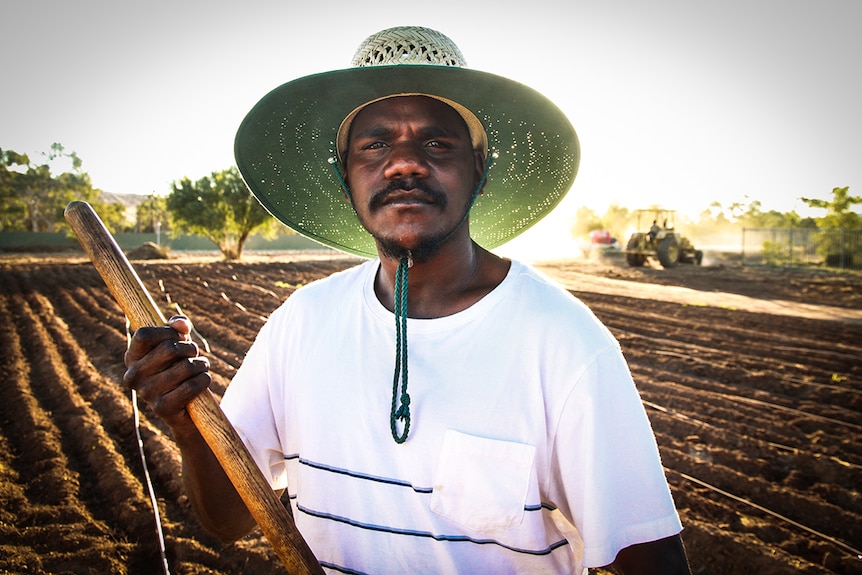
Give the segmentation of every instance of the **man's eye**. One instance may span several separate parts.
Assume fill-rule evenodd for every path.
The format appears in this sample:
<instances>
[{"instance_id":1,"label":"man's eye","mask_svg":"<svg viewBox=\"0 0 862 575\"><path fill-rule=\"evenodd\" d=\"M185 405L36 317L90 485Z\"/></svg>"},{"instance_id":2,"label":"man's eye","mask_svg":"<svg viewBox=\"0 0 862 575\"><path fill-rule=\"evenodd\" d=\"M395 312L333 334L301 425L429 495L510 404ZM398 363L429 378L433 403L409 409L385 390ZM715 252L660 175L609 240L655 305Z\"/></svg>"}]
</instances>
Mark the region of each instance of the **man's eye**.
<instances>
[{"instance_id":1,"label":"man's eye","mask_svg":"<svg viewBox=\"0 0 862 575\"><path fill-rule=\"evenodd\" d=\"M364 149L380 149L386 147L385 143L381 141L375 141L365 146Z\"/></svg>"}]
</instances>

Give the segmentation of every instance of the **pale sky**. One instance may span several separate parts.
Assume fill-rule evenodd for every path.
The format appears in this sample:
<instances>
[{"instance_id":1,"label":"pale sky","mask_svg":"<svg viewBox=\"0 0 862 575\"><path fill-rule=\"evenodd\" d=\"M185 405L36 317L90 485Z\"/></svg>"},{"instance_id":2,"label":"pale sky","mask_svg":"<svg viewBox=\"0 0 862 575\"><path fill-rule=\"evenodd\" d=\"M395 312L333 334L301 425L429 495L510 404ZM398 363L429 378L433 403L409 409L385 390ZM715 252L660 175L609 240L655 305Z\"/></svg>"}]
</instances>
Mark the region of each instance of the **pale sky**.
<instances>
[{"instance_id":1,"label":"pale sky","mask_svg":"<svg viewBox=\"0 0 862 575\"><path fill-rule=\"evenodd\" d=\"M530 0L399 2L248 0L242 2L161 0L133 4L111 0L3 2L0 23L3 77L0 93L0 147L37 156L55 141L78 154L95 187L115 193L168 194L171 182L186 176L195 179L232 166L234 133L245 114L270 89L300 76L347 67L357 46L369 34L395 25L420 25L438 29L456 42L472 68L503 75L533 87L552 99L570 117L583 146L580 170L572 190L559 208L528 235L566 238L576 208L586 204L602 214L611 202L635 208L658 204L695 215L717 200L723 204L759 200L764 208L812 215L798 197L831 198L831 188L850 185L852 194L862 194L862 5L858 0L725 0L717 3L688 0Z\"/></svg>"}]
</instances>

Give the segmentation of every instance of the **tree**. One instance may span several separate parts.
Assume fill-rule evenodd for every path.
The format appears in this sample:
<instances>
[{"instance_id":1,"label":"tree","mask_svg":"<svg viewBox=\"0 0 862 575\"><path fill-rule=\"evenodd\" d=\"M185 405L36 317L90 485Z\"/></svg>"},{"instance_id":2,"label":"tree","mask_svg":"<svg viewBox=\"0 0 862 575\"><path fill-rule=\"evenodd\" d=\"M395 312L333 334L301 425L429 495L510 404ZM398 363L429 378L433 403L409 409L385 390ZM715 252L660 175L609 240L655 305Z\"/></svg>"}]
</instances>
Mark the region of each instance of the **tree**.
<instances>
[{"instance_id":1,"label":"tree","mask_svg":"<svg viewBox=\"0 0 862 575\"><path fill-rule=\"evenodd\" d=\"M173 183L171 193L167 196L166 205L171 215L175 230L203 235L215 244L227 260L240 259L245 242L253 230L272 231L275 220L266 212L249 191L235 167L193 181L186 177Z\"/></svg>"},{"instance_id":2,"label":"tree","mask_svg":"<svg viewBox=\"0 0 862 575\"><path fill-rule=\"evenodd\" d=\"M13 151L5 150L0 150L0 230L21 230L27 214L26 206L19 196L18 190L21 183L22 174L16 168L20 166L25 166L29 164L29 158Z\"/></svg>"},{"instance_id":3,"label":"tree","mask_svg":"<svg viewBox=\"0 0 862 575\"><path fill-rule=\"evenodd\" d=\"M570 232L573 237L578 238L586 235L593 230L602 228L602 224L600 219L594 210L586 206L581 206L577 211L575 218L575 223Z\"/></svg>"},{"instance_id":4,"label":"tree","mask_svg":"<svg viewBox=\"0 0 862 575\"><path fill-rule=\"evenodd\" d=\"M170 214L167 208L167 201L165 197L152 194L148 196L147 200L139 204L136 209L136 221L135 228L138 233L154 233L156 224L160 224L160 232L165 233L171 230L170 219Z\"/></svg>"},{"instance_id":5,"label":"tree","mask_svg":"<svg viewBox=\"0 0 862 575\"><path fill-rule=\"evenodd\" d=\"M822 228L833 228L856 229L862 228L862 216L850 210L854 205L862 204L862 197L849 195L849 186L841 188L837 187L832 190L833 200L829 200L806 198L799 198L810 207L826 209L826 215L817 219L818 226Z\"/></svg>"},{"instance_id":6,"label":"tree","mask_svg":"<svg viewBox=\"0 0 862 575\"><path fill-rule=\"evenodd\" d=\"M626 207L615 204L610 204L602 219L603 228L609 230L614 238L625 244L627 235L631 232L635 224L635 214Z\"/></svg>"},{"instance_id":7,"label":"tree","mask_svg":"<svg viewBox=\"0 0 862 575\"><path fill-rule=\"evenodd\" d=\"M73 200L88 201L102 217L111 232L123 227L122 210L99 201L100 191L92 187L89 175L82 171L82 162L75 152L67 152L62 144L53 143L50 152L41 154L50 162L57 160L71 160L71 171L65 171L57 176L52 175L50 163L38 164L32 162L28 155L8 150L0 150L0 223L0 229L14 231L52 232L67 228L63 215L66 206Z\"/></svg>"},{"instance_id":8,"label":"tree","mask_svg":"<svg viewBox=\"0 0 862 575\"><path fill-rule=\"evenodd\" d=\"M833 188L832 193L833 197L831 201L819 199L799 198L810 207L826 209L826 214L822 217L816 218L817 226L828 233L823 234L818 243L817 250L824 258L826 265L842 267L849 265L853 267L862 265L862 250L859 245L845 240L845 230L857 230L862 229L862 216L850 210L854 205L862 204L862 197L849 195L849 186Z\"/></svg>"},{"instance_id":9,"label":"tree","mask_svg":"<svg viewBox=\"0 0 862 575\"><path fill-rule=\"evenodd\" d=\"M788 228L801 227L803 222L799 215L794 211L784 213L773 210L766 212L762 211L762 205L760 201L754 200L746 206L738 204L736 209L735 216L736 222L744 228Z\"/></svg>"}]
</instances>

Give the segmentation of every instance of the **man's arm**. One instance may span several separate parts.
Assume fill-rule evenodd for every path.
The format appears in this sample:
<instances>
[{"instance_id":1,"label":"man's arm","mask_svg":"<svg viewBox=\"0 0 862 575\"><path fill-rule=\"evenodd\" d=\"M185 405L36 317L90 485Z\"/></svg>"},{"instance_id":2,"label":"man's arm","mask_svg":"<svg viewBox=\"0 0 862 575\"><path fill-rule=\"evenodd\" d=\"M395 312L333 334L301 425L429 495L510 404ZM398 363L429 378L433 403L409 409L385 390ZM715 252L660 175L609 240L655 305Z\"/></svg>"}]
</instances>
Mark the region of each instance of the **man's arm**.
<instances>
[{"instance_id":1,"label":"man's arm","mask_svg":"<svg viewBox=\"0 0 862 575\"><path fill-rule=\"evenodd\" d=\"M185 491L199 520L204 527L224 543L230 543L249 533L257 524L205 440L195 428L184 433L172 429L174 437L181 451L183 480Z\"/></svg>"},{"instance_id":2,"label":"man's arm","mask_svg":"<svg viewBox=\"0 0 862 575\"><path fill-rule=\"evenodd\" d=\"M691 575L685 550L680 536L676 535L650 542L633 545L622 549L609 567L615 572L621 575Z\"/></svg>"},{"instance_id":3,"label":"man's arm","mask_svg":"<svg viewBox=\"0 0 862 575\"><path fill-rule=\"evenodd\" d=\"M136 330L125 356L126 371L123 380L147 403L151 410L168 424L182 455L184 488L197 515L205 528L224 542L230 542L248 533L256 525L254 520L210 448L187 413L185 406L199 394L206 391L211 380L208 361L198 356L197 346L187 338L191 330L191 324L186 317L173 317L169 322L169 327L147 327Z\"/></svg>"}]
</instances>

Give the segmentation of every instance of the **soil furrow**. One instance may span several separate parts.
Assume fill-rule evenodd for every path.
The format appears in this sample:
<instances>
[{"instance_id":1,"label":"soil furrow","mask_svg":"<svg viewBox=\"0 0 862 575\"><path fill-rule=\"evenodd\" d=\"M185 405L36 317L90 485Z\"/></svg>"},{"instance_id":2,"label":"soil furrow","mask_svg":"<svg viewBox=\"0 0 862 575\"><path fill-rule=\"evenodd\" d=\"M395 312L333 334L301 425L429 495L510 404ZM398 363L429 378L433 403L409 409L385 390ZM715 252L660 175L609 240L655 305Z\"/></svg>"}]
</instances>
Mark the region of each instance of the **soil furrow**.
<instances>
[{"instance_id":1,"label":"soil furrow","mask_svg":"<svg viewBox=\"0 0 862 575\"><path fill-rule=\"evenodd\" d=\"M768 345L747 344L743 346L734 346L724 342L706 341L699 343L678 335L671 337L647 337L633 331L612 327L612 330L627 351L634 353L648 345L653 355L675 356L690 362L711 364L717 361L722 361L728 366L732 366L744 373L761 373L769 368L780 373L786 371L789 365L796 365L800 375L808 375L828 381L836 374L850 374L857 370L857 358L862 356L862 348L841 353L840 360L829 361L826 365L825 369L811 358L811 354L792 354L793 363L788 364L788 359L777 357ZM804 358L804 363L800 363L800 358ZM823 342L826 346L832 342Z\"/></svg>"},{"instance_id":2,"label":"soil furrow","mask_svg":"<svg viewBox=\"0 0 862 575\"><path fill-rule=\"evenodd\" d=\"M90 514L85 499L87 491L80 489L80 472L73 469L66 455L61 431L54 423L57 414L44 410L30 388L30 381L38 381L38 373L29 369L30 363L23 352L22 340L30 341L13 330L5 330L0 339L3 373L0 383L0 420L3 432L0 436L0 447L4 456L0 462L3 484L0 494L0 531L2 542L0 548L0 573L89 573L94 572L123 573L129 557L134 551L131 545L114 539L111 528ZM17 314L11 314L6 304L16 298L0 301L0 321L13 326ZM74 543L65 548L57 543L64 542L63 533L74 533ZM112 551L107 555L104 550L106 540ZM96 542L90 548L87 541Z\"/></svg>"},{"instance_id":3,"label":"soil furrow","mask_svg":"<svg viewBox=\"0 0 862 575\"><path fill-rule=\"evenodd\" d=\"M694 574L862 573L862 561L816 535L790 524L790 520L859 548L862 508L858 481L862 458L862 399L862 327L855 324L788 316L789 304L777 315L731 307L686 305L661 298L660 286L636 284L650 280L712 292L723 288L748 295L752 303L780 300L833 306L862 301L862 278L733 268L632 269L604 265L600 273L629 282L583 282L602 289L575 291L618 336L648 410L681 516ZM157 572L156 541L133 434L130 401L120 382L125 338L122 315L92 265L35 259L25 264L0 262L0 320L7 326L0 338L0 573L91 573L84 561L93 561L97 572L148 575ZM168 317L179 303L209 343L215 392L222 394L264 320L297 287L354 264L359 260L288 261L275 258L250 262L180 261L134 263L141 277ZM258 532L226 547L201 530L182 491L179 454L166 428L142 410L141 433L163 520L171 572L192 574L281 573L277 558ZM118 498L130 498L141 503L139 526L121 521ZM104 476L128 483L112 493ZM632 299L632 284L639 294L656 293L656 299ZM569 263L557 269L581 270L581 264ZM714 487L709 488L685 478L680 472ZM753 507L759 505L786 520Z\"/></svg>"},{"instance_id":4,"label":"soil furrow","mask_svg":"<svg viewBox=\"0 0 862 575\"><path fill-rule=\"evenodd\" d=\"M43 297L35 294L27 304L25 328L22 332L28 341L27 353L34 368L33 379L40 382L40 400L52 413L54 419L62 423L64 451L70 454L70 465L79 469L82 477L82 490L84 485L100 494L94 501L103 500L107 507L99 509L96 515L118 519L118 526L129 528L132 535L143 527L140 513L147 505L139 483L130 475L126 461L117 451L112 440L104 431L100 417L80 395L60 351L45 324L53 318L53 310ZM12 320L25 323L23 315Z\"/></svg>"},{"instance_id":5,"label":"soil furrow","mask_svg":"<svg viewBox=\"0 0 862 575\"><path fill-rule=\"evenodd\" d=\"M676 415L685 411L673 408L675 424L664 423L668 428L668 434L684 433L688 435L700 435L711 429L716 430L712 437L712 444L724 445L738 457L743 458L749 454L753 457L767 457L759 450L752 450L759 445L768 445L772 454L778 458L789 452L800 456L807 455L828 462L837 469L858 475L862 466L862 459L849 451L846 444L849 438L830 438L821 433L816 433L799 438L779 437L762 429L774 426L762 418L737 414L741 421L735 422L728 417L714 418L709 416L695 417L693 421L680 420ZM844 476L843 472L834 472L826 477ZM662 420L660 414L650 414L657 422ZM765 473L765 469L760 469L760 473ZM851 481L848 485L854 485L855 481ZM658 403L651 399L649 403Z\"/></svg>"},{"instance_id":6,"label":"soil furrow","mask_svg":"<svg viewBox=\"0 0 862 575\"><path fill-rule=\"evenodd\" d=\"M690 444L688 450L690 454L710 461L723 453L729 465L739 465L739 461L757 461L756 467L753 471L776 482L785 482L791 487L804 489L817 481L823 480L856 492L859 474L862 470L862 464L856 464L813 448L803 449L767 441L762 438L741 433L732 425L714 425L669 411L658 411L650 410L649 415L657 434L664 437L669 444L681 438ZM862 499L851 505L862 511ZM649 406L656 405L648 402Z\"/></svg>"},{"instance_id":7,"label":"soil furrow","mask_svg":"<svg viewBox=\"0 0 862 575\"><path fill-rule=\"evenodd\" d=\"M25 355L23 342L29 340L17 331L8 329L3 332L0 348L1 366L3 376L0 388L0 416L5 434L14 450L15 460L11 463L26 490L26 496L36 504L60 505L77 497L78 474L69 469L63 449L60 431L54 422L52 413L45 410L34 395L31 382L37 381L30 362ZM0 320L6 325L15 327L16 314L10 313L9 306L23 306L22 301L14 296L3 301L0 310Z\"/></svg>"},{"instance_id":8,"label":"soil furrow","mask_svg":"<svg viewBox=\"0 0 862 575\"><path fill-rule=\"evenodd\" d=\"M663 463L669 468L687 474L809 527L850 544L857 542L862 535L852 512L810 496L806 492L782 490L763 478L749 475L743 472L712 462L706 463L666 447L662 452ZM770 519L769 522L783 526L780 521Z\"/></svg>"},{"instance_id":9,"label":"soil furrow","mask_svg":"<svg viewBox=\"0 0 862 575\"><path fill-rule=\"evenodd\" d=\"M853 396L839 403L815 401L808 397L801 398L759 389L753 389L748 385L737 385L716 381L698 374L685 373L682 369L674 369L675 363L665 363L660 366L651 366L633 362L632 369L636 381L653 382L644 385L651 385L653 390L660 391L660 387L672 388L677 391L693 396L703 393L710 397L721 396L736 404L733 409L749 406L760 411L769 410L780 412L785 414L790 413L796 417L807 418L821 422L824 429L834 428L836 434L845 435L847 430L858 433L862 424L862 412L856 411L857 398ZM720 404L726 402L710 402Z\"/></svg>"},{"instance_id":10,"label":"soil furrow","mask_svg":"<svg viewBox=\"0 0 862 575\"><path fill-rule=\"evenodd\" d=\"M727 353L741 352L756 356L769 363L796 362L802 350L810 350L813 357L806 358L807 362L829 369L832 364L852 363L858 368L858 362L853 361L862 353L862 328L846 325L836 328L828 322L803 318L787 318L740 311L735 313L733 323L721 325L715 322L725 321L726 314L710 308L698 308L665 302L656 302L646 307L651 310L661 306L665 313L657 314L653 311L645 311L640 299L578 294L615 333L636 335L652 341L667 339L683 342L694 347L698 345L711 349L719 346ZM715 326L711 329L691 330L693 325ZM768 341L760 337L765 330L773 335ZM809 329L815 324L829 326L828 329ZM714 338L716 330L724 334L719 342ZM827 332L830 337L809 337L814 333L821 335ZM687 338L681 339L675 334L684 334Z\"/></svg>"}]
</instances>

